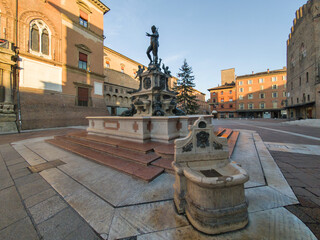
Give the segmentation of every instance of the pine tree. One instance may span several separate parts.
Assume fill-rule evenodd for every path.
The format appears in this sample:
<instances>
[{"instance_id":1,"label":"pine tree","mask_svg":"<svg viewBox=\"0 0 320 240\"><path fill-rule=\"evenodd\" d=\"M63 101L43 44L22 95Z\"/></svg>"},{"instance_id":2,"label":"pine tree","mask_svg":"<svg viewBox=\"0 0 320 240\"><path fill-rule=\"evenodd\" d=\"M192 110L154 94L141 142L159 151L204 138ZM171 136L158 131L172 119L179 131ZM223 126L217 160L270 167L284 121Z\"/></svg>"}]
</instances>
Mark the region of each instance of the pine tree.
<instances>
[{"instance_id":1,"label":"pine tree","mask_svg":"<svg viewBox=\"0 0 320 240\"><path fill-rule=\"evenodd\" d=\"M193 90L195 86L194 80L195 78L192 74L192 69L187 63L186 59L185 59L183 64L179 70L177 83L174 89L177 93L178 91L177 98L177 106L187 114L194 114L198 111L199 106L197 102L196 96L192 94Z\"/></svg>"}]
</instances>

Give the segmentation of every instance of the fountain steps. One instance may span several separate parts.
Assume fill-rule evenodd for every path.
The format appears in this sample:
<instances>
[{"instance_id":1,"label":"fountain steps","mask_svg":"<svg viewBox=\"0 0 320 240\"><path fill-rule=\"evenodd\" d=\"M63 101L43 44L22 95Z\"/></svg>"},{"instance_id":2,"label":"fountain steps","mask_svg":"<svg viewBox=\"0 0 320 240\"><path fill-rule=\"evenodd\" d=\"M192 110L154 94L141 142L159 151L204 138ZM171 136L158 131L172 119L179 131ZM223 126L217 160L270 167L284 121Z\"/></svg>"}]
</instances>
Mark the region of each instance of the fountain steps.
<instances>
[{"instance_id":1,"label":"fountain steps","mask_svg":"<svg viewBox=\"0 0 320 240\"><path fill-rule=\"evenodd\" d=\"M47 142L63 149L71 152L103 165L107 166L124 173L145 181L150 182L164 171L164 169L159 167L150 165L151 162L161 157L152 152L146 153L135 151L131 151L127 149L120 149L116 147L112 147L108 145L103 146L103 143L94 142L89 140L86 140L72 136L65 135L67 136L57 136L53 139L47 140Z\"/></svg>"},{"instance_id":2,"label":"fountain steps","mask_svg":"<svg viewBox=\"0 0 320 240\"><path fill-rule=\"evenodd\" d=\"M91 160L103 165L113 168L117 170L148 182L151 181L164 171L171 173L174 172L171 164L174 159L174 144L169 144L154 142L141 143L124 140L89 134L85 131L82 132L72 133L62 136L57 136L53 139L47 141L47 142ZM237 140L239 132L224 128L220 128L214 133L218 136L226 137L228 139L229 155L231 156Z\"/></svg>"}]
</instances>

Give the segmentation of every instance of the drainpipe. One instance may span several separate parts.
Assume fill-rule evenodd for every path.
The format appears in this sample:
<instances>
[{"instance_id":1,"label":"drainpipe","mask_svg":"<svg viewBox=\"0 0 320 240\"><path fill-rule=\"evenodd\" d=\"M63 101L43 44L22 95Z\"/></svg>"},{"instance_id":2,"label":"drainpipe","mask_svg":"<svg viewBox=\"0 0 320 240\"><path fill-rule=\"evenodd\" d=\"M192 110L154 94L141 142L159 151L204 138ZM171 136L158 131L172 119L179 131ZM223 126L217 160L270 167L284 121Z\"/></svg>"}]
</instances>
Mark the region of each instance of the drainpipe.
<instances>
[{"instance_id":1,"label":"drainpipe","mask_svg":"<svg viewBox=\"0 0 320 240\"><path fill-rule=\"evenodd\" d=\"M21 110L20 101L19 82L19 60L18 41L18 0L16 0L16 8L15 27L15 51L17 58L17 60L15 70L16 91L17 93L17 118L16 123L19 134L21 131L22 126L21 119Z\"/></svg>"}]
</instances>

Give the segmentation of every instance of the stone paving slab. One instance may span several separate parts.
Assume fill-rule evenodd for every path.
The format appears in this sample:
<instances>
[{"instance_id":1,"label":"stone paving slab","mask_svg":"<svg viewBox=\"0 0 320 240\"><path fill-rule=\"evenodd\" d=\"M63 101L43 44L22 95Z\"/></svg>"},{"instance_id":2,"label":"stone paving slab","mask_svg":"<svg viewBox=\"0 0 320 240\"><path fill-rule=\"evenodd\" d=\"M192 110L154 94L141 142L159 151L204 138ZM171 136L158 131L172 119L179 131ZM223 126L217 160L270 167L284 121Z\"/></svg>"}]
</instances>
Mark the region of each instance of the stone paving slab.
<instances>
[{"instance_id":1,"label":"stone paving slab","mask_svg":"<svg viewBox=\"0 0 320 240\"><path fill-rule=\"evenodd\" d=\"M9 145L1 145L0 148L1 184L4 177L10 180L10 186L5 188L0 188L0 239L10 240L11 239L28 239L32 240L41 239L101 239L89 226L66 202L40 175L36 173L32 174L26 167L30 165L25 161L21 162L22 156ZM73 216L70 220L80 223L74 227L74 231L67 223L66 228L59 226L64 223L59 220L59 215L65 208L70 210ZM54 233L50 232L47 235L49 228L53 229ZM27 148L18 146L19 150ZM54 226L51 224L54 222L58 223ZM32 152L35 157L39 158L36 154Z\"/></svg>"},{"instance_id":2,"label":"stone paving slab","mask_svg":"<svg viewBox=\"0 0 320 240\"><path fill-rule=\"evenodd\" d=\"M29 210L36 224L38 224L48 219L68 206L65 202L61 200L60 196L54 196L41 202L29 208Z\"/></svg>"},{"instance_id":3,"label":"stone paving slab","mask_svg":"<svg viewBox=\"0 0 320 240\"><path fill-rule=\"evenodd\" d=\"M177 228L189 225L189 223L185 216L176 214L174 205L172 200L170 201L165 201L133 206L120 208L117 209L112 224L110 232L109 239L121 238L139 235L152 232L161 231L167 229Z\"/></svg>"},{"instance_id":4,"label":"stone paving slab","mask_svg":"<svg viewBox=\"0 0 320 240\"><path fill-rule=\"evenodd\" d=\"M149 183L138 180L109 168L101 166L76 155L62 151L58 154L66 164L53 169L46 170L40 173L70 205L105 239L112 239L138 236L138 239L175 239L180 234L188 236L192 239L231 239L246 239L246 236L250 236L254 239L275 239L280 236L280 239L292 239L291 236L295 236L295 230L290 230L290 224L294 225L305 238L302 239L315 239L309 229L294 215L282 208L284 206L294 204L298 202L296 198L261 139L251 131L241 131L238 142L236 146L233 160L241 164L249 173L251 180L245 191L249 202L250 221L254 221L246 229L225 235L225 234L213 237L199 233L192 228L184 216L176 214L172 198L173 192L172 185L174 181L174 176L166 173ZM58 149L40 140L33 139L31 142L15 143L14 147L22 155L27 153L29 162L41 161L49 161L55 158L54 153ZM268 225L269 231L261 230L256 222ZM78 225L70 229L79 229ZM262 235L257 235L258 231L262 231ZM28 198L41 195L39 193ZM67 209L63 209L57 216ZM263 221L265 215L269 217ZM280 225L282 230L277 230ZM72 230L73 234L77 230ZM72 239L72 234L68 236ZM252 151L251 155L247 154ZM35 159L30 158L32 155Z\"/></svg>"},{"instance_id":5,"label":"stone paving slab","mask_svg":"<svg viewBox=\"0 0 320 240\"><path fill-rule=\"evenodd\" d=\"M178 228L142 235L137 237L138 240L147 240L151 239L155 240L174 239L195 240L193 239L201 240L210 239L214 240L249 239L274 240L293 239L301 239L305 240L309 239L316 240L315 236L312 233L300 220L284 208L277 208L253 213L249 213L249 223L247 227L240 231L236 231L215 236L210 236L197 231L190 225L186 227Z\"/></svg>"},{"instance_id":6,"label":"stone paving slab","mask_svg":"<svg viewBox=\"0 0 320 240\"><path fill-rule=\"evenodd\" d=\"M284 206L295 204L297 203L297 200L289 197L278 191L273 188L266 186L261 187L251 188L245 190L246 197L249 205L248 208L248 212L256 212L268 209L271 209Z\"/></svg>"},{"instance_id":7,"label":"stone paving slab","mask_svg":"<svg viewBox=\"0 0 320 240\"><path fill-rule=\"evenodd\" d=\"M239 135L237 143L230 161L234 161L238 163L248 172L249 176L249 181L245 183L245 187L252 187L265 186L266 184L263 172L257 151L255 146L252 142L252 137L253 131L241 131L240 135Z\"/></svg>"},{"instance_id":8,"label":"stone paving slab","mask_svg":"<svg viewBox=\"0 0 320 240\"><path fill-rule=\"evenodd\" d=\"M1 229L5 228L21 219L26 217L27 215L21 202L17 191L15 187L13 186L11 187L10 187L0 191L0 222L0 229Z\"/></svg>"},{"instance_id":9,"label":"stone paving slab","mask_svg":"<svg viewBox=\"0 0 320 240\"><path fill-rule=\"evenodd\" d=\"M283 152L296 153L314 155L320 155L320 145L299 144L286 143L270 142L269 142L265 142L266 145L270 152L271 151L279 151ZM319 156L318 160L320 160L320 158Z\"/></svg>"},{"instance_id":10,"label":"stone paving slab","mask_svg":"<svg viewBox=\"0 0 320 240\"><path fill-rule=\"evenodd\" d=\"M10 176L9 172L5 169L1 170L0 171L0 190L7 188L14 185L14 183Z\"/></svg>"},{"instance_id":11,"label":"stone paving slab","mask_svg":"<svg viewBox=\"0 0 320 240\"><path fill-rule=\"evenodd\" d=\"M51 218L44 222L38 225L39 231L42 236L47 240L52 240L63 239L67 238L71 234L75 232L82 227L84 227L84 222L79 218L78 217L73 210L70 207L65 209L60 212L53 218ZM98 239L96 235L95 237L90 230L86 227L88 231L88 236L90 233L90 238L88 238L88 240L93 239Z\"/></svg>"},{"instance_id":12,"label":"stone paving slab","mask_svg":"<svg viewBox=\"0 0 320 240\"><path fill-rule=\"evenodd\" d=\"M7 240L22 240L20 239L27 240L35 240L39 239L39 238L35 229L31 222L30 218L26 217L22 219L21 219L0 231L0 239Z\"/></svg>"},{"instance_id":13,"label":"stone paving slab","mask_svg":"<svg viewBox=\"0 0 320 240\"><path fill-rule=\"evenodd\" d=\"M253 136L256 147L259 154L259 158L263 169L264 175L265 178L268 186L271 187L293 199L298 203L299 203L294 193L287 182L270 153L267 149L259 134L253 132Z\"/></svg>"}]
</instances>

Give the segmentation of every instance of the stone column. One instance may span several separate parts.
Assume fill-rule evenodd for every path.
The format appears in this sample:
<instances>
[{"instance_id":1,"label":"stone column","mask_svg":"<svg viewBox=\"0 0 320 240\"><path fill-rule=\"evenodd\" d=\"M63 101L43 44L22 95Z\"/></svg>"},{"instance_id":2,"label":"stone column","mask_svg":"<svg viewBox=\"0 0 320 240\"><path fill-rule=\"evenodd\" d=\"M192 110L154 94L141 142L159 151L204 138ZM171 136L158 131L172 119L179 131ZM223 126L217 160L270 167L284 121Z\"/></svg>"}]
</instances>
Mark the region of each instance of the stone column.
<instances>
[{"instance_id":1,"label":"stone column","mask_svg":"<svg viewBox=\"0 0 320 240\"><path fill-rule=\"evenodd\" d=\"M12 69L15 63L12 58L15 54L15 52L11 50L11 47L7 48L0 48L0 62L1 84L4 88L4 101L0 103L0 132L17 132L16 122L16 115L14 111L13 87L13 82Z\"/></svg>"}]
</instances>

